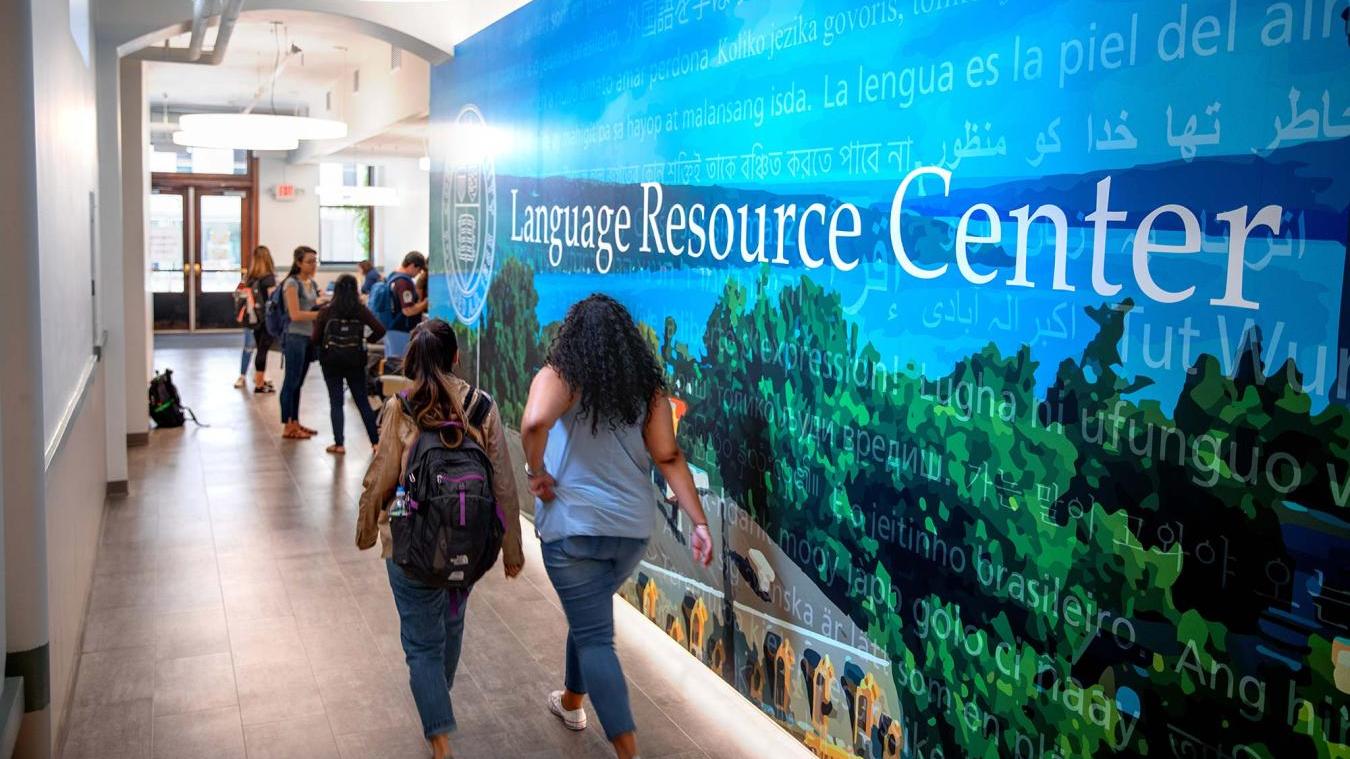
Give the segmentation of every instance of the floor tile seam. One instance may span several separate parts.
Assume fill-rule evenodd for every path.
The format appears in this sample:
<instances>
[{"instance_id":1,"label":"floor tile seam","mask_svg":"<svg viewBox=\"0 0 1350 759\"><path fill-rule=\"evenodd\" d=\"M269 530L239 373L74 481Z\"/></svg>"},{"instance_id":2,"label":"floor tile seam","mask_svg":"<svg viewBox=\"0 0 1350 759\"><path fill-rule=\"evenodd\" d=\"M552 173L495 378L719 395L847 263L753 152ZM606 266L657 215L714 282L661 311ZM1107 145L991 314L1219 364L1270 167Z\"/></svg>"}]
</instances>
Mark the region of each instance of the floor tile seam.
<instances>
[{"instance_id":1,"label":"floor tile seam","mask_svg":"<svg viewBox=\"0 0 1350 759\"><path fill-rule=\"evenodd\" d=\"M210 542L216 578L216 589L219 594L222 614L225 618L227 645L227 654L230 659L230 669L231 683L235 699L235 710L239 720L239 738L247 756L246 734L244 730L242 712L242 702L240 698L237 669L234 655L233 638L224 602L224 588L219 569L219 552L216 540L215 526L210 507L210 497L206 490L207 482L203 454L200 443L194 435L192 445L197 448L197 464L202 474L202 497L206 500L207 516L207 529L210 534Z\"/></svg>"}]
</instances>

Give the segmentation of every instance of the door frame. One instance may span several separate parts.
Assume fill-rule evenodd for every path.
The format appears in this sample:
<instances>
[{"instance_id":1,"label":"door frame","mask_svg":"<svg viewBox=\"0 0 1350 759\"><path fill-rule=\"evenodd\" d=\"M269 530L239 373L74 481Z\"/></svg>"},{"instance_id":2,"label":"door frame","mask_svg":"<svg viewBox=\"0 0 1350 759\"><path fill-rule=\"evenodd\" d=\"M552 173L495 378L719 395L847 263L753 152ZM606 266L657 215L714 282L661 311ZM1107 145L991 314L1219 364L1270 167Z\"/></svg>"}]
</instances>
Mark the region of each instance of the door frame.
<instances>
[{"instance_id":1,"label":"door frame","mask_svg":"<svg viewBox=\"0 0 1350 759\"><path fill-rule=\"evenodd\" d=\"M152 172L151 177L151 192L180 193L184 198L184 287L188 302L188 332L197 332L196 307L201 285L201 253L200 249L201 221L198 208L202 194L244 193L240 259L242 271L246 271L251 264L252 254L258 240L260 198L258 190L258 158L250 154L247 160L248 172L244 175L176 173Z\"/></svg>"}]
</instances>

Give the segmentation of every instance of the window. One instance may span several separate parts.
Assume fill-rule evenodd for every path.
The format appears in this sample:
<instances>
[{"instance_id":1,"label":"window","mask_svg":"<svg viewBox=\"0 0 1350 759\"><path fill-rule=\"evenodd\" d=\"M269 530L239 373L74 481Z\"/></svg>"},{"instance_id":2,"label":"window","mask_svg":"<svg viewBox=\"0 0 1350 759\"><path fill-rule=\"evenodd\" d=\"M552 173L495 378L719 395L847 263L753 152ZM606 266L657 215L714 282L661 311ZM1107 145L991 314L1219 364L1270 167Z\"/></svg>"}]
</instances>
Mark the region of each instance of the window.
<instances>
[{"instance_id":1,"label":"window","mask_svg":"<svg viewBox=\"0 0 1350 759\"><path fill-rule=\"evenodd\" d=\"M164 140L152 140L150 157L151 171L157 173L190 173L232 175L247 175L249 170L249 152L244 150L181 147Z\"/></svg>"},{"instance_id":2,"label":"window","mask_svg":"<svg viewBox=\"0 0 1350 759\"><path fill-rule=\"evenodd\" d=\"M373 259L373 238L374 208L368 205L353 205L325 204L321 199L320 216L320 238L319 253L322 263L351 264ZM321 163L320 168L320 187L365 187L374 185L374 169L371 165L348 163Z\"/></svg>"}]
</instances>

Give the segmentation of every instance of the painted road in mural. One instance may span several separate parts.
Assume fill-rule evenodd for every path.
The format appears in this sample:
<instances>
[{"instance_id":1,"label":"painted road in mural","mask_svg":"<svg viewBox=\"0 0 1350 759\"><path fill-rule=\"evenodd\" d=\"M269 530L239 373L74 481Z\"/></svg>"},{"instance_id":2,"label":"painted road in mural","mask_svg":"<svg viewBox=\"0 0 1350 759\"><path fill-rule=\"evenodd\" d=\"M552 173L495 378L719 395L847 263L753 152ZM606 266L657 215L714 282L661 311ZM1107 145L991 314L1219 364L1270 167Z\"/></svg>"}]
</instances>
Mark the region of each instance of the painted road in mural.
<instances>
[{"instance_id":1,"label":"painted road in mural","mask_svg":"<svg viewBox=\"0 0 1350 759\"><path fill-rule=\"evenodd\" d=\"M647 329L675 397L677 430L708 504L720 558L707 570L687 560L688 525L664 502L649 557L623 595L822 757L1090 757L1097 756L1334 757L1350 753L1350 353L1345 302L1350 195L1350 20L1346 0L1181 2L537 0L462 44L432 75L432 296L439 314L462 322L477 361L470 369L516 420L532 373L567 306L595 290L619 297Z\"/></svg>"}]
</instances>

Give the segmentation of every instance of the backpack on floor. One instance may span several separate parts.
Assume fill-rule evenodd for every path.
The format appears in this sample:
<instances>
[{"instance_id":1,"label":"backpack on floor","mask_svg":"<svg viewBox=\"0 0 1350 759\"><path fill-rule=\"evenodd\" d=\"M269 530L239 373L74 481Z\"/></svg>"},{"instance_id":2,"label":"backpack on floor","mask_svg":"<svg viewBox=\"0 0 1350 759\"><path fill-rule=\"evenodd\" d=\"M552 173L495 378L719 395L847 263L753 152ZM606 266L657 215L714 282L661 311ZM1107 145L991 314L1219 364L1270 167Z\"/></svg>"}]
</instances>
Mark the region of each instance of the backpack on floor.
<instances>
[{"instance_id":1,"label":"backpack on floor","mask_svg":"<svg viewBox=\"0 0 1350 759\"><path fill-rule=\"evenodd\" d=\"M198 421L193 412L182 404L178 391L172 380L172 371L167 368L164 372L155 374L150 383L148 395L150 416L158 428L181 428L189 417L199 426L205 426Z\"/></svg>"},{"instance_id":2,"label":"backpack on floor","mask_svg":"<svg viewBox=\"0 0 1350 759\"><path fill-rule=\"evenodd\" d=\"M468 589L496 563L506 528L492 489L492 469L487 454L457 422L451 422L444 430L422 430L411 452L401 483L407 494L408 515L389 518L394 545L393 560L409 577L428 585L450 589ZM472 387L465 403L465 414L471 427L479 430L491 409L491 398ZM459 438L458 446L448 447L445 440Z\"/></svg>"},{"instance_id":3,"label":"backpack on floor","mask_svg":"<svg viewBox=\"0 0 1350 759\"><path fill-rule=\"evenodd\" d=\"M319 347L319 358L321 362L331 365L352 368L364 366L366 360L365 337L365 323L357 319L329 318L325 324Z\"/></svg>"},{"instance_id":4,"label":"backpack on floor","mask_svg":"<svg viewBox=\"0 0 1350 759\"><path fill-rule=\"evenodd\" d=\"M283 280L268 297L265 308L264 319L265 328L272 337L279 339L283 337L289 327L290 319L289 313L284 300L285 280Z\"/></svg>"}]
</instances>

